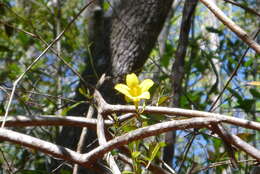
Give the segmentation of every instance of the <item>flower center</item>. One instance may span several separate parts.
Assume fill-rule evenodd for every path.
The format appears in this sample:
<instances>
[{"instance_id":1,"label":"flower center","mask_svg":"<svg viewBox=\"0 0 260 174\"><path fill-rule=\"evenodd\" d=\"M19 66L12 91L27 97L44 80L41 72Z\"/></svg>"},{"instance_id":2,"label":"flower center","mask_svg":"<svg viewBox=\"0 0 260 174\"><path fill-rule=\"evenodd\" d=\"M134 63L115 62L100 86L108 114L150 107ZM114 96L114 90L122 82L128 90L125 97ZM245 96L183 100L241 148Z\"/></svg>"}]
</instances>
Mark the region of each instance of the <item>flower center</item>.
<instances>
[{"instance_id":1,"label":"flower center","mask_svg":"<svg viewBox=\"0 0 260 174\"><path fill-rule=\"evenodd\" d=\"M133 97L137 97L137 96L141 95L141 88L137 85L136 85L132 87L131 86L130 93Z\"/></svg>"}]
</instances>

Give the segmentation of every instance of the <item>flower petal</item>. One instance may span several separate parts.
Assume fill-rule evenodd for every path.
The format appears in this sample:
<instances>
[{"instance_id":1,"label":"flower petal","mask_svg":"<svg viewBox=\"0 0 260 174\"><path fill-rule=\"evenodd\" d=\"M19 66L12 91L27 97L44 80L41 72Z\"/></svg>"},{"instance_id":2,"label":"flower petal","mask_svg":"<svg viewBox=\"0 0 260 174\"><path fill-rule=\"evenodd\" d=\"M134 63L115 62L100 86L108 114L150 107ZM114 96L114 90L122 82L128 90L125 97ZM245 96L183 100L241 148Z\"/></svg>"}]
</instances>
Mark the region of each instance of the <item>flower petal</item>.
<instances>
[{"instance_id":1,"label":"flower petal","mask_svg":"<svg viewBox=\"0 0 260 174\"><path fill-rule=\"evenodd\" d=\"M137 97L140 99L150 99L150 93L146 91L147 92L143 92L140 96Z\"/></svg>"},{"instance_id":2,"label":"flower petal","mask_svg":"<svg viewBox=\"0 0 260 174\"><path fill-rule=\"evenodd\" d=\"M137 76L133 73L132 74L128 74L126 77L126 83L129 88L131 88L135 86L139 85L139 81Z\"/></svg>"},{"instance_id":3,"label":"flower petal","mask_svg":"<svg viewBox=\"0 0 260 174\"><path fill-rule=\"evenodd\" d=\"M124 84L116 84L114 88L121 93L127 96L131 95L130 94L129 91L129 87Z\"/></svg>"},{"instance_id":4,"label":"flower petal","mask_svg":"<svg viewBox=\"0 0 260 174\"><path fill-rule=\"evenodd\" d=\"M153 86L154 82L150 79L146 79L143 81L142 82L140 85L141 90L142 88L142 92L146 92L147 91Z\"/></svg>"}]
</instances>

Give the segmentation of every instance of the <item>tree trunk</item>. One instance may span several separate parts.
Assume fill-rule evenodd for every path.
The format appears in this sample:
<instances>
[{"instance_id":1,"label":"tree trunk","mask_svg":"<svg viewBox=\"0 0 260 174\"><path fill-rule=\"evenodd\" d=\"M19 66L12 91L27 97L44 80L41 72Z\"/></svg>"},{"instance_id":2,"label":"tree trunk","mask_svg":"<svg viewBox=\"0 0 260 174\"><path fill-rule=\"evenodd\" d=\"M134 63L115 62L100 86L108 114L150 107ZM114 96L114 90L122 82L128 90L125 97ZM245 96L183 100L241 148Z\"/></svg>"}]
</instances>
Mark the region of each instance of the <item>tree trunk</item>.
<instances>
[{"instance_id":1,"label":"tree trunk","mask_svg":"<svg viewBox=\"0 0 260 174\"><path fill-rule=\"evenodd\" d=\"M101 7L102 1L95 1L95 4L92 4L91 10L86 13L89 19L88 28L88 39L91 44L90 50L91 52L86 61L86 68L82 75L87 82L93 85L96 84L101 74L105 73L110 76L113 80L107 80L100 89L106 101L113 103L118 103L123 100L118 99L113 88L114 84L122 80L125 75L131 72L140 72L149 54L155 43L169 11L173 0L130 0L126 1L118 1L112 8L114 13L105 15ZM64 127L57 139L57 143L75 150L78 142L81 129L73 127ZM84 115L88 109L88 105L84 104L81 104L71 110L68 114L77 116ZM81 80L76 92L76 100L87 100L78 91L79 88L87 87L85 85ZM96 139L96 135L95 131L88 131L87 144L91 143ZM94 147L91 147L83 150L86 152ZM96 172L85 171L85 173L94 173Z\"/></svg>"},{"instance_id":2,"label":"tree trunk","mask_svg":"<svg viewBox=\"0 0 260 174\"><path fill-rule=\"evenodd\" d=\"M185 58L187 50L189 34L192 22L192 17L193 15L198 1L196 0L186 0L184 6L182 19L181 26L179 41L175 57L174 63L172 67L172 73L173 101L173 106L176 107L180 107L180 100L182 93L182 84L185 72L184 71L184 66ZM172 167L175 145L176 133L177 132L174 131L166 133L166 142L168 146L164 149L164 159L167 164Z\"/></svg>"}]
</instances>

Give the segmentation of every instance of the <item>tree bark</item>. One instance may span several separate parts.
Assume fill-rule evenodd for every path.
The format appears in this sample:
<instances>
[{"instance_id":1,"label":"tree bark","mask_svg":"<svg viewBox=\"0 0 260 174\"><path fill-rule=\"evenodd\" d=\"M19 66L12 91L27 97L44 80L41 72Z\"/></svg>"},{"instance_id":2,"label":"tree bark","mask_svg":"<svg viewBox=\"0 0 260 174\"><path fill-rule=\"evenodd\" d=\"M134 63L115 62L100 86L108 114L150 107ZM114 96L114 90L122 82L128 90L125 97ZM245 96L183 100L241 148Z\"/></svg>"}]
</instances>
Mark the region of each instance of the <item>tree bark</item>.
<instances>
[{"instance_id":1,"label":"tree bark","mask_svg":"<svg viewBox=\"0 0 260 174\"><path fill-rule=\"evenodd\" d=\"M87 15L89 19L88 28L88 39L91 43L90 52L86 61L86 68L82 75L87 82L93 85L97 83L99 77L104 73L112 77L103 84L100 89L106 101L113 103L118 103L122 101L117 97L113 88L114 84L122 80L127 73L134 72L140 72L151 50L154 46L171 6L173 0L129 0L125 1L118 1L112 8L114 13L105 15L101 7L102 1L96 1ZM78 142L81 129L70 127L64 127L57 138L57 144L74 149L75 149ZM88 105L84 104L81 104L71 110L68 114L77 116L82 115L88 110ZM78 100L87 100L84 96L78 92L78 89L84 87L84 83L81 81L77 89L75 98ZM88 131L87 143L92 143L96 138L96 133ZM83 171L86 173L97 173L92 171ZM89 150L94 147L90 147L84 151Z\"/></svg>"}]
</instances>

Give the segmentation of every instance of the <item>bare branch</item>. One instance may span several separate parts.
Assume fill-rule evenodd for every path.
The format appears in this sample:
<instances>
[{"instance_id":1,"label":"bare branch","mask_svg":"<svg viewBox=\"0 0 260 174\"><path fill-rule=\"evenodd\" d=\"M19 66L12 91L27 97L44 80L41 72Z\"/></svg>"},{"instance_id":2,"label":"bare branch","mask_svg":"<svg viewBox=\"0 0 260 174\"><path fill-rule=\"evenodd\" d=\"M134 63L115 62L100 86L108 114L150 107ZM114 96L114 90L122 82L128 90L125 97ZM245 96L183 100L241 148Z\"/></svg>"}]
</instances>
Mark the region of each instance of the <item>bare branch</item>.
<instances>
[{"instance_id":1,"label":"bare branch","mask_svg":"<svg viewBox=\"0 0 260 174\"><path fill-rule=\"evenodd\" d=\"M250 47L255 50L256 53L260 54L260 45L251 38L250 37L246 32L230 19L218 8L216 4L215 4L209 0L199 0L207 7L208 7L211 12L225 25L232 31L242 40Z\"/></svg>"},{"instance_id":2,"label":"bare branch","mask_svg":"<svg viewBox=\"0 0 260 174\"><path fill-rule=\"evenodd\" d=\"M225 2L230 3L241 8L242 8L246 11L258 16L259 17L260 17L260 13L251 8L248 7L242 4L236 2L232 0L224 0Z\"/></svg>"},{"instance_id":3,"label":"bare branch","mask_svg":"<svg viewBox=\"0 0 260 174\"><path fill-rule=\"evenodd\" d=\"M63 159L69 161L85 166L86 166L83 162L84 160L82 155L76 152L64 147L56 145L52 143L45 141L41 140L37 138L20 133L5 129L1 128L0 129L0 139L3 140L22 145L26 147L27 147L38 150L45 153L57 158Z\"/></svg>"},{"instance_id":4,"label":"bare branch","mask_svg":"<svg viewBox=\"0 0 260 174\"><path fill-rule=\"evenodd\" d=\"M94 128L95 130L97 121L96 119L88 119L84 117L64 116L44 115L29 116L25 116L19 115L21 116L10 116L7 118L5 126L8 127L17 127L36 126L57 126L64 125L68 126L87 127ZM107 125L111 125L114 123L113 122L109 120L105 120L105 124ZM0 123L4 120L2 119L1 118Z\"/></svg>"},{"instance_id":5,"label":"bare branch","mask_svg":"<svg viewBox=\"0 0 260 174\"><path fill-rule=\"evenodd\" d=\"M45 141L20 133L5 129L0 128L0 140L3 140L11 142L22 145L26 147L32 148L55 157L69 161L81 165L85 167L91 167L91 165L94 161L110 151L115 148L126 144L137 139L141 139L168 131L181 129L198 128L205 127L211 124L216 124L220 122L220 119L210 118L192 118L194 119L179 120L177 121L175 120L157 124L143 128L138 129L134 131L130 132L125 135L120 136L110 141L105 144L98 147L90 152L85 154L81 154L64 147Z\"/></svg>"},{"instance_id":6,"label":"bare branch","mask_svg":"<svg viewBox=\"0 0 260 174\"><path fill-rule=\"evenodd\" d=\"M209 117L219 119L223 122L227 123L232 124L246 128L257 130L260 130L260 123L253 121L243 119L229 116L210 112L201 111L185 109L177 108L162 107L152 106L146 106L144 112L143 110L143 114L162 114L179 116L192 117ZM121 113L135 113L136 111L135 106L129 105L116 105L104 104L105 100L102 100L102 102L103 112L107 114L110 113L116 113L114 112ZM141 107L139 107L139 111L140 110L144 109Z\"/></svg>"},{"instance_id":7,"label":"bare branch","mask_svg":"<svg viewBox=\"0 0 260 174\"><path fill-rule=\"evenodd\" d=\"M100 145L103 145L107 143L105 135L104 125L104 121L103 116L99 113L97 117L97 132L98 140ZM105 156L105 158L110 168L113 172L113 174L119 174L121 173L116 163L114 158L110 152L108 152Z\"/></svg>"},{"instance_id":8,"label":"bare branch","mask_svg":"<svg viewBox=\"0 0 260 174\"><path fill-rule=\"evenodd\" d=\"M91 152L84 154L83 158L87 165L88 164L101 157L106 153L120 146L127 144L132 141L140 139L143 139L147 137L157 135L168 131L177 130L182 130L192 128L201 128L212 124L216 124L222 121L220 119L212 118L192 118L193 119L167 121L163 123L160 123L135 130L128 133L115 138L114 139L109 141L105 144L98 147L91 151Z\"/></svg>"},{"instance_id":9,"label":"bare branch","mask_svg":"<svg viewBox=\"0 0 260 174\"><path fill-rule=\"evenodd\" d=\"M231 144L242 150L252 157L258 160L259 162L260 158L260 151L253 146L244 141L237 136L236 135L227 133L227 131L223 130L223 128L222 128L218 130L220 131L220 132L224 137L225 135L225 140ZM213 129L214 131L214 127L213 125Z\"/></svg>"},{"instance_id":10,"label":"bare branch","mask_svg":"<svg viewBox=\"0 0 260 174\"><path fill-rule=\"evenodd\" d=\"M157 135L168 131L177 130L182 130L192 128L198 128L207 127L210 125L214 125L222 122L221 118L200 118L195 118L183 120L175 120L157 124L138 129L121 136L109 141L103 145L96 148L90 152L85 154L80 154L71 150L39 139L26 135L9 130L4 129L0 128L0 139L5 140L38 150L55 157L63 159L68 161L73 162L86 167L90 167L93 162L97 159L102 157L105 154L117 147L122 146L132 141L139 139L143 139L147 137ZM229 141L234 145L242 149L251 156L252 156L258 160L260 160L260 153L257 149L253 147L234 135L230 135Z\"/></svg>"}]
</instances>

